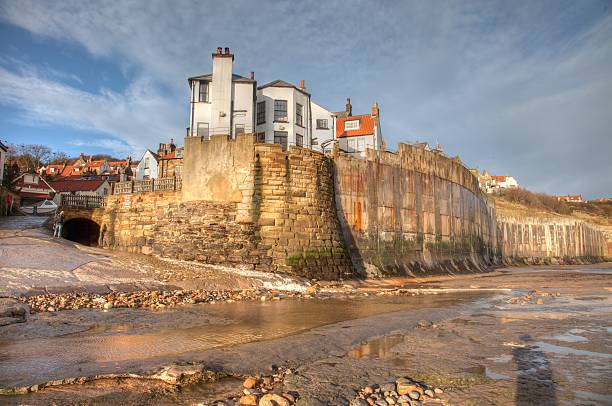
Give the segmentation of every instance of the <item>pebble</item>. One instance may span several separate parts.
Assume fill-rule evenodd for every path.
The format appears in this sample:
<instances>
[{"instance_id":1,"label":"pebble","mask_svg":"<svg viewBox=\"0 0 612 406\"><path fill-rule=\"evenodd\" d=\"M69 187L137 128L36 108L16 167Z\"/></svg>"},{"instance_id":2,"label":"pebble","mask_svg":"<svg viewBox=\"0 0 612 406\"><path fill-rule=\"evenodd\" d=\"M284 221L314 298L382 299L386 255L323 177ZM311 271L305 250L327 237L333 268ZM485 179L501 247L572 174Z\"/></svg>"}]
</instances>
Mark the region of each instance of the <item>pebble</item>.
<instances>
[{"instance_id":1,"label":"pebble","mask_svg":"<svg viewBox=\"0 0 612 406\"><path fill-rule=\"evenodd\" d=\"M261 406L290 406L290 404L288 400L283 397L279 395L273 394L266 394L260 398L258 405Z\"/></svg>"},{"instance_id":2,"label":"pebble","mask_svg":"<svg viewBox=\"0 0 612 406\"><path fill-rule=\"evenodd\" d=\"M257 385L257 380L251 377L247 377L243 383L244 388L248 389L252 389L253 388Z\"/></svg>"},{"instance_id":3,"label":"pebble","mask_svg":"<svg viewBox=\"0 0 612 406\"><path fill-rule=\"evenodd\" d=\"M380 384L374 384L366 386L358 390L354 400L350 402L350 406L357 405L361 406L366 405L374 406L385 405L408 405L413 406L419 404L445 404L444 401L436 396L443 393L442 389L431 387L425 384L404 377L398 379L394 382L388 382Z\"/></svg>"}]
</instances>

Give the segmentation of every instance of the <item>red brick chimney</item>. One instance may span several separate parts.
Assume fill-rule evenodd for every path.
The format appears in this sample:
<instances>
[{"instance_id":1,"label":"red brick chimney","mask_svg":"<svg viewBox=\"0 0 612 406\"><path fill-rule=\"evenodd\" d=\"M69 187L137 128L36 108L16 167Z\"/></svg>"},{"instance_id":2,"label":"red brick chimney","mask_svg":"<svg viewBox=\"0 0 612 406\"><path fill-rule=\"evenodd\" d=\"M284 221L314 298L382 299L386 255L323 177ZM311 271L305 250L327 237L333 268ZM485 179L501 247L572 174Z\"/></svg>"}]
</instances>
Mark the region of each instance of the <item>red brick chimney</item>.
<instances>
[{"instance_id":1,"label":"red brick chimney","mask_svg":"<svg viewBox=\"0 0 612 406\"><path fill-rule=\"evenodd\" d=\"M222 54L222 47L217 47L217 49L216 53L218 54Z\"/></svg>"},{"instance_id":2,"label":"red brick chimney","mask_svg":"<svg viewBox=\"0 0 612 406\"><path fill-rule=\"evenodd\" d=\"M377 117L378 117L379 113L379 109L378 104L377 102L374 102L372 109L372 116Z\"/></svg>"},{"instance_id":3,"label":"red brick chimney","mask_svg":"<svg viewBox=\"0 0 612 406\"><path fill-rule=\"evenodd\" d=\"M305 82L302 78L302 80L300 80L299 88L301 89L305 89Z\"/></svg>"},{"instance_id":4,"label":"red brick chimney","mask_svg":"<svg viewBox=\"0 0 612 406\"><path fill-rule=\"evenodd\" d=\"M347 116L352 116L352 106L350 101L350 97L347 97L346 102L346 110Z\"/></svg>"}]
</instances>

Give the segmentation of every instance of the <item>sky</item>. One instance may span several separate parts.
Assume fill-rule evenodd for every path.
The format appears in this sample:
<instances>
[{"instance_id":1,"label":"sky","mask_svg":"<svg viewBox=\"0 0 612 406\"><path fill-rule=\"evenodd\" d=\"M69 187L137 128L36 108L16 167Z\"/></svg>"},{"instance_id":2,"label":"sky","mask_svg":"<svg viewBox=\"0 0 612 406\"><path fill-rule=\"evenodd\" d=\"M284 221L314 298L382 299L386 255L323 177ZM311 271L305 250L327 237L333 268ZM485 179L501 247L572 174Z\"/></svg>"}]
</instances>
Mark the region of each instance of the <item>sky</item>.
<instances>
[{"instance_id":1,"label":"sky","mask_svg":"<svg viewBox=\"0 0 612 406\"><path fill-rule=\"evenodd\" d=\"M379 102L382 133L390 150L400 142L428 141L432 145L440 143L449 156L459 155L465 164L498 175L512 175L527 189L553 194L583 194L587 199L612 195L612 2L599 0L507 1L179 1L59 1L0 0L0 141L11 143L41 143L70 155L102 153L139 158L143 151L171 138L182 140L188 121L188 77L212 71L211 53L219 46L230 47L235 56L234 72L246 76L253 70L259 85L279 78L296 84L303 78L314 101L333 111L343 110L347 96L351 98L354 114L369 113L374 100Z\"/></svg>"}]
</instances>

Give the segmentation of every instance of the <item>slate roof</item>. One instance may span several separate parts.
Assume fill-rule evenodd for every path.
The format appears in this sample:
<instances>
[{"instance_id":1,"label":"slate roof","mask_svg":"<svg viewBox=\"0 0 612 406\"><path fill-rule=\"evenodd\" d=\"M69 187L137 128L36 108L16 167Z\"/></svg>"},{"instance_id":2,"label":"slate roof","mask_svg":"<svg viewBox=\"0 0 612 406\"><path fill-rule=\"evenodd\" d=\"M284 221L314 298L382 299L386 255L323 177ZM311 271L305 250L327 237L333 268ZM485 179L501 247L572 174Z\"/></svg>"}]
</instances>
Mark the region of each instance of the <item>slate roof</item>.
<instances>
[{"instance_id":1,"label":"slate roof","mask_svg":"<svg viewBox=\"0 0 612 406\"><path fill-rule=\"evenodd\" d=\"M303 93L308 96L310 96L310 93L306 92L305 90L298 87L288 82L279 79L268 83L258 87L258 91L259 90L269 87L276 87L293 88Z\"/></svg>"},{"instance_id":2,"label":"slate roof","mask_svg":"<svg viewBox=\"0 0 612 406\"><path fill-rule=\"evenodd\" d=\"M256 83L256 81L252 79L235 74L232 74L232 81L234 82L247 83ZM188 78L188 82L190 82L194 80L201 80L212 81L212 73L207 73L209 74L205 74L191 77Z\"/></svg>"}]
</instances>

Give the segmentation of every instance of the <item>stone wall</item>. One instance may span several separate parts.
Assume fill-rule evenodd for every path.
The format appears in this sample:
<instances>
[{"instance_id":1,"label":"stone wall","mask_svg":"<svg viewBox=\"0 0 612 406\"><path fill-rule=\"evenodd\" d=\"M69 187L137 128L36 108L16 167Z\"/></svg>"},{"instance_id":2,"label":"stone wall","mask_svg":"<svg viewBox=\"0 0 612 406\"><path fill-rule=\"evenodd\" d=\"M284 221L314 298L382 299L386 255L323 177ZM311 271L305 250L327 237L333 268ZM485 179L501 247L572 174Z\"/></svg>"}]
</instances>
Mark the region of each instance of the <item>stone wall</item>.
<instances>
[{"instance_id":1,"label":"stone wall","mask_svg":"<svg viewBox=\"0 0 612 406\"><path fill-rule=\"evenodd\" d=\"M384 275L466 271L480 269L499 260L495 222L495 207L480 190L476 178L458 161L416 146L400 144L397 153L368 150L365 161L340 154L335 157L337 201L345 237L353 261L361 272Z\"/></svg>"},{"instance_id":2,"label":"stone wall","mask_svg":"<svg viewBox=\"0 0 612 406\"><path fill-rule=\"evenodd\" d=\"M255 183L253 206L254 221L258 224L261 238L261 248L267 250L267 255L272 258L274 267L278 271L297 274L322 279L336 279L354 276L352 265L346 251L335 207L333 161L322 154L305 148L291 147L285 153L278 144L255 144Z\"/></svg>"},{"instance_id":3,"label":"stone wall","mask_svg":"<svg viewBox=\"0 0 612 406\"><path fill-rule=\"evenodd\" d=\"M606 238L600 227L570 217L546 215L536 216L530 213L525 213L517 211L498 211L497 224L501 242L501 252L505 263L522 263L535 264L591 262L600 260L609 255Z\"/></svg>"}]
</instances>

